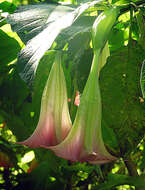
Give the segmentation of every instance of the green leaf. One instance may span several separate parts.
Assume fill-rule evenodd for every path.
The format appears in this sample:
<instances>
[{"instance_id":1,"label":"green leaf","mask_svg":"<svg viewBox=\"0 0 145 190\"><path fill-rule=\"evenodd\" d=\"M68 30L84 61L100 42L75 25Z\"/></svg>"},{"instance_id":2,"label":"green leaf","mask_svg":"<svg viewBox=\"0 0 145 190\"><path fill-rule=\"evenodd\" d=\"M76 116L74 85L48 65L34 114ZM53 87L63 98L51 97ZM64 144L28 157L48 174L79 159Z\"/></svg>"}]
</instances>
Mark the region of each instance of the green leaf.
<instances>
[{"instance_id":1,"label":"green leaf","mask_svg":"<svg viewBox=\"0 0 145 190\"><path fill-rule=\"evenodd\" d=\"M28 83L31 86L35 75L39 60L50 47L56 38L62 30L72 25L81 14L90 7L94 5L100 1L98 0L99 1L88 2L83 4L75 9L72 8L67 6L53 5L53 9L52 10L52 6L46 5L33 5L25 7L20 8L17 13L15 13L7 18L8 24L9 22L12 26L13 30L17 32L20 36L21 37L25 33L29 35L32 33L33 39L29 40L26 46L21 52L18 58L18 68L20 75L24 81ZM40 22L45 23L40 26ZM34 31L36 32L34 36ZM48 12L46 15L46 11ZM47 18L46 20L46 16L47 14ZM22 33L22 35L19 34Z\"/></svg>"},{"instance_id":2,"label":"green leaf","mask_svg":"<svg viewBox=\"0 0 145 190\"><path fill-rule=\"evenodd\" d=\"M93 190L109 190L117 186L124 185L129 185L141 188L143 188L144 190L145 186L145 176L141 175L143 176L130 177L130 176L115 174L109 174L108 177L108 181L93 188Z\"/></svg>"},{"instance_id":3,"label":"green leaf","mask_svg":"<svg viewBox=\"0 0 145 190\"><path fill-rule=\"evenodd\" d=\"M71 26L63 30L62 31L58 37L57 36L56 43L57 43L55 49L59 49L63 48L65 44L70 42L71 44L74 39L75 40L79 36L85 35L86 41L89 39L90 39L90 35L92 28L92 26L96 18L96 16L85 16L83 15L77 19ZM76 45L77 46L73 47L78 49L80 46ZM77 43L81 43L82 42L78 42L78 38L76 41ZM70 47L72 45L70 44L69 44ZM82 45L81 45L82 48L84 46ZM71 53L70 51L69 53Z\"/></svg>"},{"instance_id":4,"label":"green leaf","mask_svg":"<svg viewBox=\"0 0 145 190\"><path fill-rule=\"evenodd\" d=\"M82 93L83 90L88 77L88 76L91 66L93 55L92 49L91 48L85 49L84 50L84 51L81 56L79 61L76 61L76 64L74 60L74 62L72 66L72 74L74 78L75 76L75 79L77 82L77 86L80 92ZM74 74L75 72L75 75Z\"/></svg>"},{"instance_id":5,"label":"green leaf","mask_svg":"<svg viewBox=\"0 0 145 190\"><path fill-rule=\"evenodd\" d=\"M131 2L129 1L131 0L112 0L112 3L122 4L127 3Z\"/></svg>"},{"instance_id":6,"label":"green leaf","mask_svg":"<svg viewBox=\"0 0 145 190\"><path fill-rule=\"evenodd\" d=\"M58 157L51 151L47 149L38 148L36 149L35 150L36 159L40 162L42 162L47 161L49 168L49 170L51 171L51 175L53 173L57 173L55 174L59 173L59 166L60 166L64 165L60 162L63 160ZM43 154L43 158L42 156Z\"/></svg>"},{"instance_id":7,"label":"green leaf","mask_svg":"<svg viewBox=\"0 0 145 190\"><path fill-rule=\"evenodd\" d=\"M68 55L68 59L71 63L72 66L71 71L73 74L74 76L74 73L79 73L80 71L80 67L83 67L83 71L84 70L87 68L85 67L84 66L88 64L87 59L88 59L86 55L85 57L86 59L87 60L83 59L83 57L89 48L90 38L90 34L84 33L83 34L77 35L74 39L70 41L67 53ZM82 58L83 60L83 61L81 60ZM88 55L89 57L89 54Z\"/></svg>"},{"instance_id":8,"label":"green leaf","mask_svg":"<svg viewBox=\"0 0 145 190\"><path fill-rule=\"evenodd\" d=\"M4 12L13 13L16 8L16 6L14 4L7 1L3 1L5 2L0 3L0 9Z\"/></svg>"},{"instance_id":9,"label":"green leaf","mask_svg":"<svg viewBox=\"0 0 145 190\"><path fill-rule=\"evenodd\" d=\"M10 62L16 58L18 53L20 50L21 49L19 43L13 38L9 37L6 33L1 30L0 31L0 43L1 41L0 46L0 65L8 64Z\"/></svg>"},{"instance_id":10,"label":"green leaf","mask_svg":"<svg viewBox=\"0 0 145 190\"><path fill-rule=\"evenodd\" d=\"M103 118L105 121L107 126L113 129L116 134L117 139L120 147L122 151L122 154L127 154L135 149L136 145L139 143L143 136L145 131L145 111L144 104L140 101L142 96L140 88L140 74L142 61L144 60L144 55L142 51L138 45L134 42L128 54L128 47L124 47L117 51L113 53L111 57L110 56L106 65L105 65L100 74L100 82L102 99L103 111Z\"/></svg>"},{"instance_id":11,"label":"green leaf","mask_svg":"<svg viewBox=\"0 0 145 190\"><path fill-rule=\"evenodd\" d=\"M123 45L124 47L124 31L122 30L116 29L118 28L113 28L113 29L110 34L109 39L110 50L113 51L114 51L122 47Z\"/></svg>"},{"instance_id":12,"label":"green leaf","mask_svg":"<svg viewBox=\"0 0 145 190\"><path fill-rule=\"evenodd\" d=\"M103 119L102 124L102 134L104 142L107 147L111 149L115 152L117 152L118 149L119 151L118 142L116 136L112 128L108 127Z\"/></svg>"},{"instance_id":13,"label":"green leaf","mask_svg":"<svg viewBox=\"0 0 145 190\"><path fill-rule=\"evenodd\" d=\"M35 37L37 35L47 27L53 22L67 13L68 13L71 11L73 11L73 8L66 6L62 6L55 4L40 4L38 5L30 5L22 6L18 7L18 8L15 13L8 16L7 18L7 22L11 25L14 32L17 32L21 39L25 44L31 39Z\"/></svg>"}]
</instances>

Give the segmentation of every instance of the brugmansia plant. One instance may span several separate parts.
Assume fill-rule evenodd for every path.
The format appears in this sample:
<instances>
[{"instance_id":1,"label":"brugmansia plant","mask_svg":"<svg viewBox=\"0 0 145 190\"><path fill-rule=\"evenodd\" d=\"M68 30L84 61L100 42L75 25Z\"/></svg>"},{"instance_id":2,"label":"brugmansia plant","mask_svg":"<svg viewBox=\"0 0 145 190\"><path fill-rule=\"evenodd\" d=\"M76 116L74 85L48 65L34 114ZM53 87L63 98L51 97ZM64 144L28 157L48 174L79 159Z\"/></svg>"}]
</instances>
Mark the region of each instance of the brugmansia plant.
<instances>
[{"instance_id":1,"label":"brugmansia plant","mask_svg":"<svg viewBox=\"0 0 145 190\"><path fill-rule=\"evenodd\" d=\"M117 189L145 189L145 100L145 21L145 7L144 0L60 0L50 0L55 2L32 0L21 1L17 0L9 2L4 0L0 5L0 167L0 189L29 189L40 190L57 189L61 190L88 189L106 190Z\"/></svg>"},{"instance_id":2,"label":"brugmansia plant","mask_svg":"<svg viewBox=\"0 0 145 190\"><path fill-rule=\"evenodd\" d=\"M104 51L108 51L106 43L111 29L116 20L118 13L118 8L109 8L109 9L100 14L95 21L92 28L92 40L94 55L90 72L85 86L82 95L80 102L73 125L71 125L67 102L67 97L65 80L63 72L61 65L61 57L59 53L56 54L56 58L51 70L50 74L43 93L41 103L41 107L40 118L36 129L30 138L20 143L26 145L30 147L42 147L50 149L58 156L72 161L77 161L84 162L84 161L95 164L97 163L99 164L106 163L117 159L109 153L106 149L103 142L101 130L101 117L102 113L101 98L99 84L99 73L101 68L106 60L101 57L104 56ZM103 50L104 46L106 48Z\"/></svg>"}]
</instances>

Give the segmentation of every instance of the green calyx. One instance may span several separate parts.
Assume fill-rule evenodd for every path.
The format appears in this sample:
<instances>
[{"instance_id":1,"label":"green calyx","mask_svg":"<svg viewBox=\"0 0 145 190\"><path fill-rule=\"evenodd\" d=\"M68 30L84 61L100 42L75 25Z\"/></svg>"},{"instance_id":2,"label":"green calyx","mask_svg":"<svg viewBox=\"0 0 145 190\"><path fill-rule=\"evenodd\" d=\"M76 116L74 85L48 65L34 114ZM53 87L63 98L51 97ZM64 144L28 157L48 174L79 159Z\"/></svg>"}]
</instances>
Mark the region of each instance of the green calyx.
<instances>
[{"instance_id":1,"label":"green calyx","mask_svg":"<svg viewBox=\"0 0 145 190\"><path fill-rule=\"evenodd\" d=\"M99 15L96 19L93 25L92 30L92 40L93 48L94 50L98 49L102 49L104 46L107 40L111 29L115 22L119 12L119 9L117 7L113 7L111 8L106 10Z\"/></svg>"}]
</instances>

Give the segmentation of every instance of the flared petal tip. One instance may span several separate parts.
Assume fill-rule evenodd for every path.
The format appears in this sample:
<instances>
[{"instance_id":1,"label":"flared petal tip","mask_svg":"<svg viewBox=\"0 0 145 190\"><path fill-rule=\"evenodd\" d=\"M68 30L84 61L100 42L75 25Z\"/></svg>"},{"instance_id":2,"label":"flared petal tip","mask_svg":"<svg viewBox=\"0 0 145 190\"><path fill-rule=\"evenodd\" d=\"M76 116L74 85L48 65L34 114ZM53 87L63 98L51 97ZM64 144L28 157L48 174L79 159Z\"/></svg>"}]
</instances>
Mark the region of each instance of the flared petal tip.
<instances>
[{"instance_id":1,"label":"flared petal tip","mask_svg":"<svg viewBox=\"0 0 145 190\"><path fill-rule=\"evenodd\" d=\"M17 144L26 146L30 148L37 148L42 147L40 145L32 143L33 142L29 142L26 140L27 141L17 142L15 143Z\"/></svg>"},{"instance_id":2,"label":"flared petal tip","mask_svg":"<svg viewBox=\"0 0 145 190\"><path fill-rule=\"evenodd\" d=\"M66 150L58 149L57 150L56 146L52 147L54 146L47 146L43 145L40 147L45 148L52 150L55 155L61 158L74 162L82 162L80 163L86 162L92 164L100 164L98 165L104 164L118 160L116 159L118 158L111 155L106 156L94 153L88 154L83 155L83 156L79 154L75 154L74 156L73 152L67 152Z\"/></svg>"}]
</instances>

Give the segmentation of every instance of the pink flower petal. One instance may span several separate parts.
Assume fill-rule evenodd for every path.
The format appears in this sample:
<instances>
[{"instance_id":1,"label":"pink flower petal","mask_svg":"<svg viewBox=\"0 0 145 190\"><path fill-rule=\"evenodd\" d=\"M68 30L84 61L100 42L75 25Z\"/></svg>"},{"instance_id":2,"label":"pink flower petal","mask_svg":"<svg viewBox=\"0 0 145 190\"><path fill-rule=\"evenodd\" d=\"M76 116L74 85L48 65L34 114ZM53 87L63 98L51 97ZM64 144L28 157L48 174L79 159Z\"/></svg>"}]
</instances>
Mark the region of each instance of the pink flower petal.
<instances>
[{"instance_id":1,"label":"pink flower petal","mask_svg":"<svg viewBox=\"0 0 145 190\"><path fill-rule=\"evenodd\" d=\"M18 142L18 144L23 144L27 146L35 148L36 147L48 146L52 146L57 144L64 140L64 139L68 134L72 126L70 117L69 113L67 97L67 92L64 74L63 71L61 64L61 60L60 53L58 53L57 52L55 61L51 69L48 80L47 79L46 85L43 92L41 103L41 108L39 120L37 127L31 136L26 140L22 142Z\"/></svg>"},{"instance_id":2,"label":"pink flower petal","mask_svg":"<svg viewBox=\"0 0 145 190\"><path fill-rule=\"evenodd\" d=\"M99 50L94 56L93 62L90 74L82 95L81 101L79 106L77 112L73 126L68 135L61 143L55 146L42 146L44 147L52 150L56 155L65 159L73 161L88 162L94 164L101 164L105 163L110 162L117 159L117 158L113 156L107 151L105 147L102 139L101 128L101 115L102 111L101 104L101 100L98 77L98 63L100 52Z\"/></svg>"},{"instance_id":3,"label":"pink flower petal","mask_svg":"<svg viewBox=\"0 0 145 190\"><path fill-rule=\"evenodd\" d=\"M32 148L39 147L41 147L41 145L56 145L57 143L56 135L54 129L54 125L53 118L52 114L48 114L50 115L46 117L43 121L39 121L38 126L32 135L33 136L31 136L26 140L22 142L18 142L18 144L22 144L28 146Z\"/></svg>"},{"instance_id":4,"label":"pink flower petal","mask_svg":"<svg viewBox=\"0 0 145 190\"><path fill-rule=\"evenodd\" d=\"M58 156L65 159L73 161L78 161L82 150L83 142L83 136L80 130L77 135L73 136L73 133L69 133L69 134L63 142L55 146L46 147L44 148L48 148L50 149Z\"/></svg>"}]
</instances>

